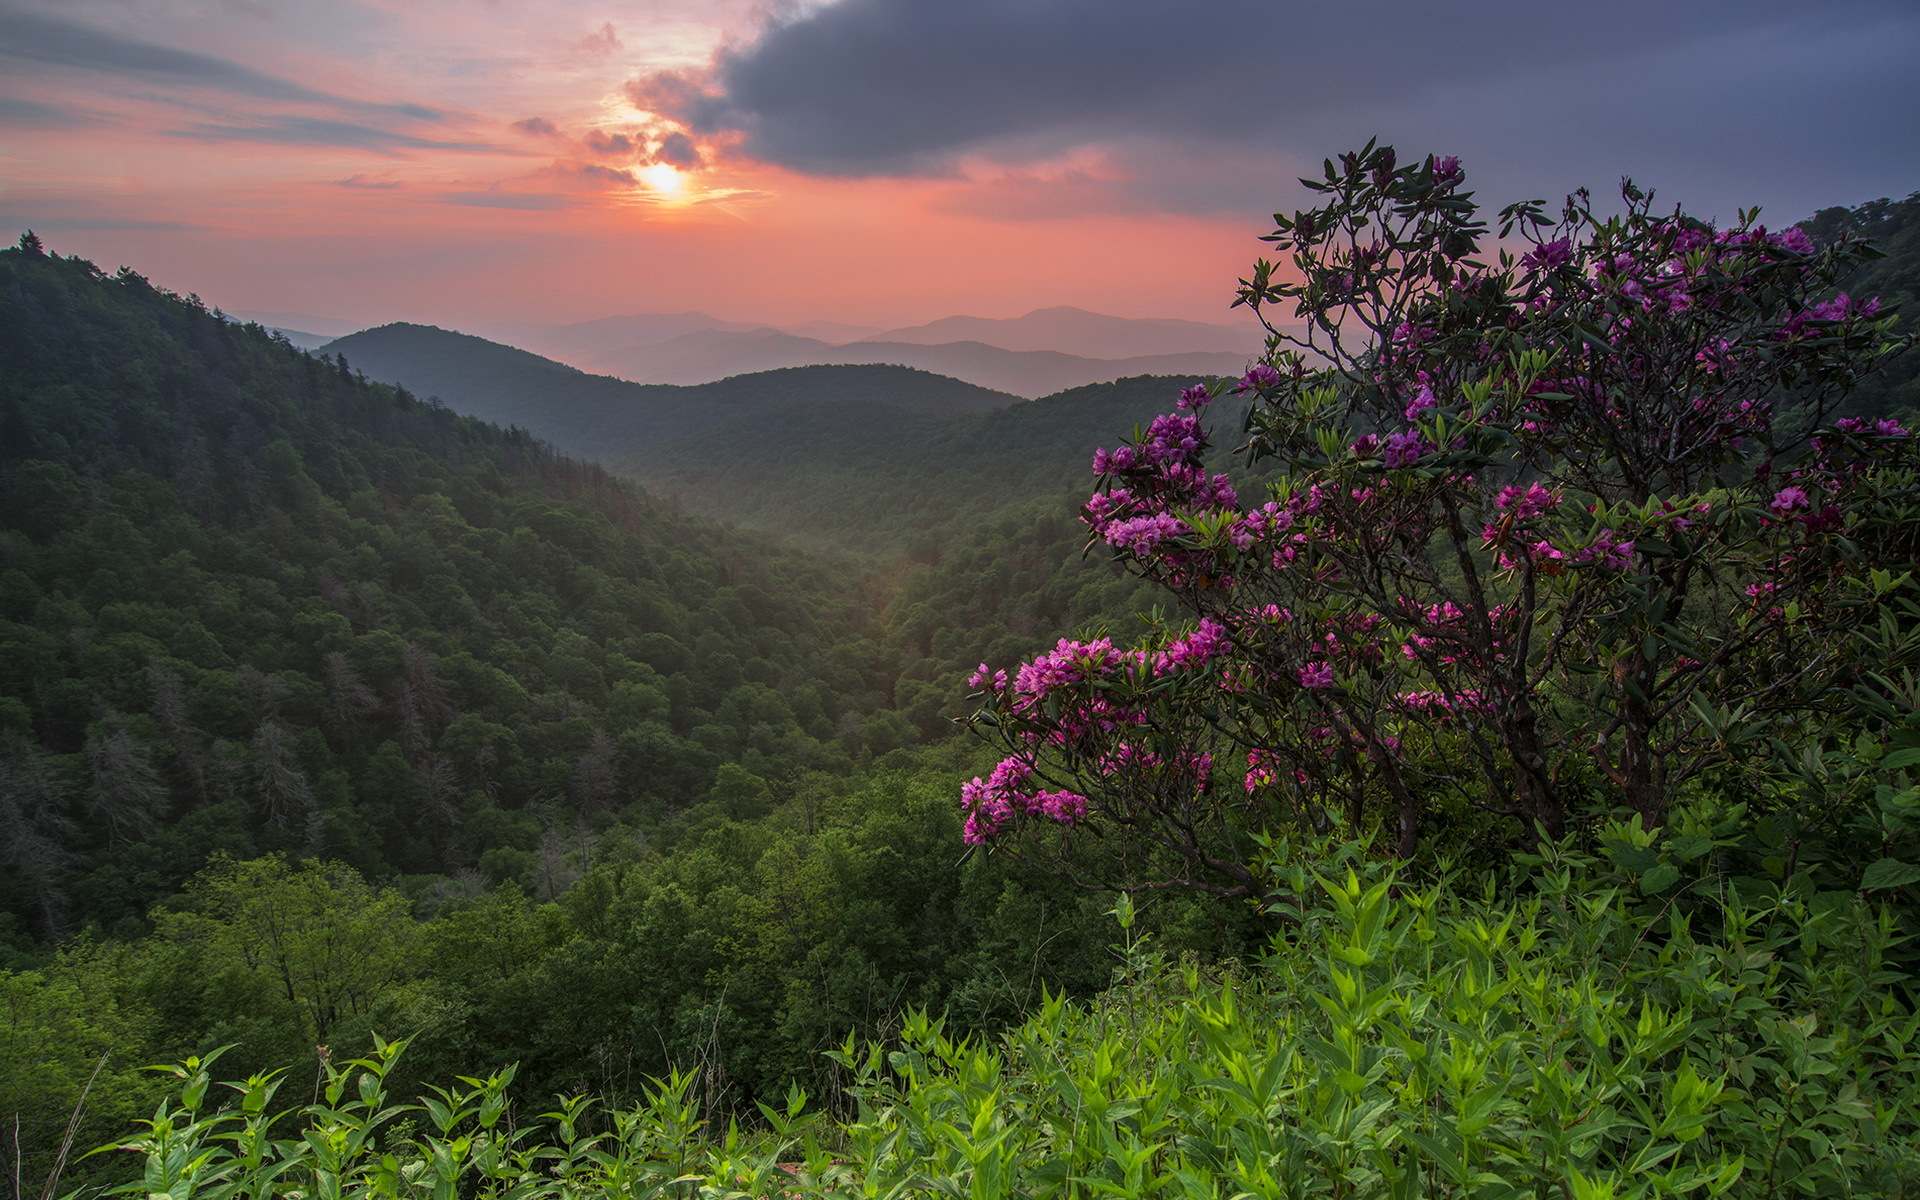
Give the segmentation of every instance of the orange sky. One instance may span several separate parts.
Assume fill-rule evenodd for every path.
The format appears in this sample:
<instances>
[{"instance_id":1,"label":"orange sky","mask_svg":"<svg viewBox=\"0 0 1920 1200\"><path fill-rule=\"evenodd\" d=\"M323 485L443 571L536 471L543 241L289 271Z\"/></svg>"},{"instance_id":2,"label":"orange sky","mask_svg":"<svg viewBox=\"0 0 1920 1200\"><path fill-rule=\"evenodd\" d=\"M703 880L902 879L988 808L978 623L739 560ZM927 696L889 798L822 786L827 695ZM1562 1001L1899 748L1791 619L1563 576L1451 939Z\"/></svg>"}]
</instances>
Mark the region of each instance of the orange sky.
<instances>
[{"instance_id":1,"label":"orange sky","mask_svg":"<svg viewBox=\"0 0 1920 1200\"><path fill-rule=\"evenodd\" d=\"M1496 201L1609 184L1629 170L1725 217L1737 202L1784 206L1783 218L1920 185L1914 104L1843 126L1828 115L1842 54L1852 112L1885 112L1875 89L1910 93L1920 23L1899 0L1835 0L1816 30L1785 0L1705 0L1662 23L1664 40L1602 36L1520 0L1458 0L1463 32L1432 24L1434 8L1408 0L1376 0L1353 11L1351 32L1373 38L1365 55L1285 54L1269 18L1285 11L1317 46L1349 31L1339 12L1277 0L1030 0L1012 7L897 0L0 0L0 229L35 228L52 249L138 269L160 284L232 310L310 313L357 322L409 319L453 326L699 309L734 320L908 324L957 313L1006 317L1061 303L1122 315L1221 320L1274 209L1305 202L1291 178L1375 131L1416 152L1462 153ZM1721 136L1671 128L1683 101ZM1473 46L1475 72L1453 68L1458 46ZM647 99L684 84L678 103Z\"/></svg>"}]
</instances>

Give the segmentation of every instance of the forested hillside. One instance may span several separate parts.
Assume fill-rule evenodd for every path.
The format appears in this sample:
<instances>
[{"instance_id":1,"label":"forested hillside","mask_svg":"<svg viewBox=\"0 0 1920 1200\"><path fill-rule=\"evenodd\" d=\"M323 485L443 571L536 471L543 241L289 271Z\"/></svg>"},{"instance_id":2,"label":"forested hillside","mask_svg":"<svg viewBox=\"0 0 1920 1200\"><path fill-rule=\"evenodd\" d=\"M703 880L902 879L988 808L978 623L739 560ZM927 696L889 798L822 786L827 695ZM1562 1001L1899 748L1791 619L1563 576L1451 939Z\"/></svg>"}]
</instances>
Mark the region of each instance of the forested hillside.
<instances>
[{"instance_id":1,"label":"forested hillside","mask_svg":"<svg viewBox=\"0 0 1920 1200\"><path fill-rule=\"evenodd\" d=\"M22 935L139 928L146 907L176 889L218 847L243 858L268 849L329 857L383 877L480 871L491 882L525 878L577 830L651 821L709 795L722 762L763 778L837 770L917 736L887 708L891 670L845 588L810 559L688 517L594 467L560 457L524 432L505 432L352 375L154 289L131 272L105 278L89 264L13 250L0 257L5 504L0 604L0 703L8 738L6 906Z\"/></svg>"}]
</instances>

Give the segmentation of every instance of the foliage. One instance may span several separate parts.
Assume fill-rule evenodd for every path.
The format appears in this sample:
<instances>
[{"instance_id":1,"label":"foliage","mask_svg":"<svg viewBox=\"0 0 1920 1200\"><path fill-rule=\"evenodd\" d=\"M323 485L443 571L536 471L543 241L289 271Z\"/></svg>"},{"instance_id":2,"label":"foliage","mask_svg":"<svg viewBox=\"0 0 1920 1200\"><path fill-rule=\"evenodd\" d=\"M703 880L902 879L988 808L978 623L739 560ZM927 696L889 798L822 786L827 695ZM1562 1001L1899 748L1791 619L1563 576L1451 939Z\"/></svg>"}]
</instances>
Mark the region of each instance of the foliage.
<instances>
[{"instance_id":1,"label":"foliage","mask_svg":"<svg viewBox=\"0 0 1920 1200\"><path fill-rule=\"evenodd\" d=\"M483 864L536 890L533 868L616 822L642 827L705 798L723 761L776 783L810 770L839 771L919 736L883 709L891 670L843 571L697 520L530 438L457 416L156 289L131 271L109 277L84 261L11 249L0 258L0 732L0 897L17 943L42 942L87 928L136 937L146 912L223 848L240 860L274 852L342 860L371 878L476 876Z\"/></svg>"},{"instance_id":2,"label":"foliage","mask_svg":"<svg viewBox=\"0 0 1920 1200\"><path fill-rule=\"evenodd\" d=\"M896 404L838 398L788 406L775 421L751 413L674 444L667 452L613 458L608 465L631 472L650 488L704 513L829 549L936 561L943 547L994 521L1013 505L1047 500L1068 511L1076 500L1063 486L1112 429L1151 416L1172 378L1133 377L980 412L911 412Z\"/></svg>"},{"instance_id":3,"label":"foliage","mask_svg":"<svg viewBox=\"0 0 1920 1200\"><path fill-rule=\"evenodd\" d=\"M1868 904L1814 905L1805 880L1711 902L1712 922L1691 923L1595 861L1553 848L1520 902L1478 900L1452 880L1418 887L1355 855L1310 887L1293 931L1259 967L1224 974L1170 966L1147 941L1130 939L1117 988L1085 1009L1055 999L1002 1039L954 1036L936 1019L914 1017L896 1042L838 1050L859 1106L844 1123L806 1112L804 1092L762 1107L759 1133L701 1123L696 1080L679 1073L654 1084L640 1105L603 1114L579 1097L536 1119L516 1119L506 1092L512 1074L469 1079L411 1109L394 1104L381 1083L399 1048L328 1068L323 1101L275 1114L272 1078L235 1085L237 1104L216 1104L204 1060L179 1068L182 1096L119 1148L139 1155L146 1174L123 1191L216 1197L263 1194L544 1196L581 1194L1008 1197L1420 1197L1903 1196L1920 1191L1920 1030L1909 979L1883 964L1892 934ZM1710 871L1700 892L1719 896Z\"/></svg>"},{"instance_id":4,"label":"foliage","mask_svg":"<svg viewBox=\"0 0 1920 1200\"><path fill-rule=\"evenodd\" d=\"M1203 412L1225 385L1187 389L1179 407L1094 463L1102 485L1084 511L1096 536L1197 620L1125 652L1106 639L1067 641L1008 676L981 667L978 724L1001 740L1010 754L963 793L976 843L1032 825L1086 826L1107 835L1108 882L1259 894L1248 835L1272 829L1387 828L1403 857L1437 824L1472 844L1487 827L1558 837L1581 808L1621 802L1655 826L1688 781L1737 764L1723 729L1737 717L1798 741L1820 738L1836 692L1856 682L1858 637L1912 581L1916 443L1896 421L1828 420L1858 379L1904 347L1875 303L1823 296L1867 251L1846 238L1823 252L1800 230L1772 236L1747 216L1728 230L1654 209L1651 197L1625 184L1623 215L1603 219L1577 194L1554 221L1533 204L1505 209L1501 227L1533 246L1523 257L1475 258L1487 230L1452 158L1398 166L1392 149L1372 147L1327 164L1318 208L1277 219L1293 282L1262 261L1240 293L1272 329L1269 359L1237 385L1258 399L1246 423L1252 461L1279 469L1265 501L1241 506L1231 480L1208 470Z\"/></svg>"},{"instance_id":5,"label":"foliage","mask_svg":"<svg viewBox=\"0 0 1920 1200\"><path fill-rule=\"evenodd\" d=\"M155 931L162 939L192 947L200 964L233 963L263 978L274 994L297 1012L301 1033L308 1044L322 1044L343 1019L367 1015L374 1000L406 977L412 928L406 901L399 894L370 887L350 868L313 859L294 866L278 855L243 863L217 855L186 890L191 910L158 912Z\"/></svg>"},{"instance_id":6,"label":"foliage","mask_svg":"<svg viewBox=\"0 0 1920 1200\"><path fill-rule=\"evenodd\" d=\"M1863 263L1839 283L1852 294L1877 296L1899 315L1898 331L1911 332L1919 328L1920 302L1920 192L1899 201L1880 199L1849 208L1837 207L1822 210L1799 225L1822 247L1848 236L1869 240L1882 256ZM1842 411L1847 416L1899 416L1904 420L1920 420L1920 355L1906 355L1864 381Z\"/></svg>"}]
</instances>

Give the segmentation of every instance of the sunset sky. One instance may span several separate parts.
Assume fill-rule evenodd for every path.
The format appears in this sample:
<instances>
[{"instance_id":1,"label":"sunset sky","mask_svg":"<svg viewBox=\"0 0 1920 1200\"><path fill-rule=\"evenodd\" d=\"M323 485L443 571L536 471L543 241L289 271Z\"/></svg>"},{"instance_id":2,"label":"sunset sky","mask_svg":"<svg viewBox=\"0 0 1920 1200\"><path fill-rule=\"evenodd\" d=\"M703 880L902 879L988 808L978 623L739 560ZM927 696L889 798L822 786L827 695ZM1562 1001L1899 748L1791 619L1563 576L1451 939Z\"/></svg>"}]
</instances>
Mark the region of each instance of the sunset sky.
<instances>
[{"instance_id":1,"label":"sunset sky","mask_svg":"<svg viewBox=\"0 0 1920 1200\"><path fill-rule=\"evenodd\" d=\"M404 319L454 326L700 309L733 320L908 324L955 313L1005 317L1060 303L1124 315L1220 320L1274 210L1305 203L1294 177L1376 133L1410 154L1459 154L1487 203L1613 188L1624 173L1704 216L1762 204L1773 223L1920 187L1920 4L1912 0L1607 0L1578 4L1541 0L881 0L0 0L0 233L33 227L53 250L136 267L160 284L232 310L313 313L359 323Z\"/></svg>"}]
</instances>

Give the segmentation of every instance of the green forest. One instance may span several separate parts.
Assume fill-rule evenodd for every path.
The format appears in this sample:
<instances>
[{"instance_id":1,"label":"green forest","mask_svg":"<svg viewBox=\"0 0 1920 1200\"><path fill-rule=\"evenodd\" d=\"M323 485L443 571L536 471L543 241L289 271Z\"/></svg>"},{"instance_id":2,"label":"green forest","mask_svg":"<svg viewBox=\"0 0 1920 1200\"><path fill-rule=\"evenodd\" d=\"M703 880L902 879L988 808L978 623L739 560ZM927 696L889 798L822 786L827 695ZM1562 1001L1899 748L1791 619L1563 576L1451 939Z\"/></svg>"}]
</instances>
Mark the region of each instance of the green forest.
<instances>
[{"instance_id":1,"label":"green forest","mask_svg":"<svg viewBox=\"0 0 1920 1200\"><path fill-rule=\"evenodd\" d=\"M1325 312L1369 303L1364 272L1475 278L1373 327L1427 330L1362 370L1308 355L1225 382L1139 377L1026 402L898 368L807 368L642 395L591 382L550 432L503 390L488 424L152 284L23 239L0 255L0 1099L15 1195L349 1196L1547 1197L1920 1195L1920 438L1920 352L1911 352L1920 197L1821 211L1790 234L1515 212L1532 252L1495 259L1440 160L1398 165L1370 149L1327 177L1323 214L1417 213L1405 245L1356 260L1308 223L1276 218L1304 283L1254 271L1242 300ZM1657 353L1713 404L1767 396L1780 423L1712 426L1717 448L1628 487L1632 451L1553 439L1611 363L1638 387ZM493 385L559 373L432 334L420 344ZM1699 275L1686 303L1659 309L1617 264L1628 251ZM639 405L686 409L652 446L620 442ZM1472 593L1490 614L1481 651L1437 613ZM1692 420L1662 392L1642 410L1611 399L1606 422ZM1621 296L1684 332L1647 351Z\"/></svg>"}]
</instances>

